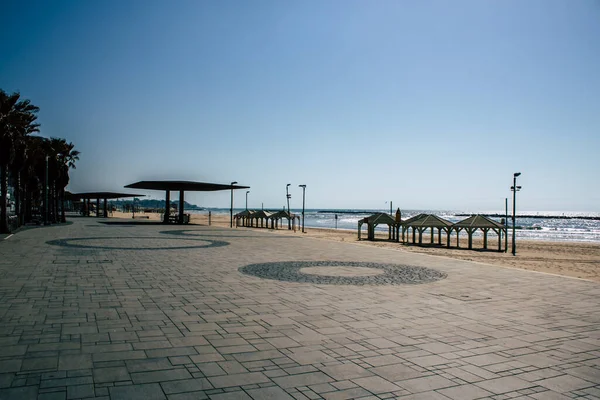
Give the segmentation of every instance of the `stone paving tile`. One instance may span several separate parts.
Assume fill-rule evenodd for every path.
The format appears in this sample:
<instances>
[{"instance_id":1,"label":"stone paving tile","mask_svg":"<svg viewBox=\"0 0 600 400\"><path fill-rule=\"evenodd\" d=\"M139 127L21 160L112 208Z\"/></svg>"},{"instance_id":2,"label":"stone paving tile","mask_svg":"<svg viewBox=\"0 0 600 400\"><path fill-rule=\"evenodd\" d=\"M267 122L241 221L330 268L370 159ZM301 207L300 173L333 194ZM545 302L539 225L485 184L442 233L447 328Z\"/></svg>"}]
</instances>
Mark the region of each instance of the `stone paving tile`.
<instances>
[{"instance_id":1,"label":"stone paving tile","mask_svg":"<svg viewBox=\"0 0 600 400\"><path fill-rule=\"evenodd\" d=\"M131 373L131 379L134 384L146 383L159 382L164 382L173 380L188 379L193 377L189 373L186 369L180 368L178 369L171 369L159 371L137 372Z\"/></svg>"},{"instance_id":2,"label":"stone paving tile","mask_svg":"<svg viewBox=\"0 0 600 400\"><path fill-rule=\"evenodd\" d=\"M529 388L536 385L520 379L516 377L502 377L499 378L478 382L474 384L484 389L496 394L501 394Z\"/></svg>"},{"instance_id":3,"label":"stone paving tile","mask_svg":"<svg viewBox=\"0 0 600 400\"><path fill-rule=\"evenodd\" d=\"M171 394L187 392L194 392L206 390L214 388L207 379L203 378L198 378L194 379L190 379L178 380L160 383L165 393L169 395Z\"/></svg>"},{"instance_id":4,"label":"stone paving tile","mask_svg":"<svg viewBox=\"0 0 600 400\"><path fill-rule=\"evenodd\" d=\"M412 393L416 393L435 390L450 387L455 385L455 383L445 378L438 375L431 375L427 376L399 381L397 381L396 384Z\"/></svg>"},{"instance_id":5,"label":"stone paving tile","mask_svg":"<svg viewBox=\"0 0 600 400\"><path fill-rule=\"evenodd\" d=\"M270 379L263 374L259 372L250 372L248 373L236 374L211 377L208 378L209 382L216 388L222 388L234 386L239 386L260 383L270 382Z\"/></svg>"},{"instance_id":6,"label":"stone paving tile","mask_svg":"<svg viewBox=\"0 0 600 400\"><path fill-rule=\"evenodd\" d=\"M586 388L597 385L600 381L593 382L587 381L574 376L567 375L564 375L536 381L535 384L552 390L559 393L565 393L577 390Z\"/></svg>"},{"instance_id":7,"label":"stone paving tile","mask_svg":"<svg viewBox=\"0 0 600 400\"><path fill-rule=\"evenodd\" d=\"M278 387L268 387L266 388L262 388L246 390L246 393L254 400L290 400L293 398L282 389Z\"/></svg>"},{"instance_id":8,"label":"stone paving tile","mask_svg":"<svg viewBox=\"0 0 600 400\"><path fill-rule=\"evenodd\" d=\"M367 390L372 393L377 394L392 392L397 391L402 389L402 388L378 376L373 376L369 377L350 379L359 386Z\"/></svg>"},{"instance_id":9,"label":"stone paving tile","mask_svg":"<svg viewBox=\"0 0 600 400\"><path fill-rule=\"evenodd\" d=\"M454 400L473 400L477 399L486 398L492 396L493 394L474 385L461 385L443 389L438 389L437 392Z\"/></svg>"},{"instance_id":10,"label":"stone paving tile","mask_svg":"<svg viewBox=\"0 0 600 400\"><path fill-rule=\"evenodd\" d=\"M62 398L94 395L98 398L237 398L281 398L369 398L446 399L473 398L489 391L491 398L597 398L600 381L600 285L590 282L392 250L277 235L270 231L186 226L185 234L192 232L230 243L223 247L169 250L169 244L192 244L197 237L159 233L166 227L157 225L105 225L93 219L75 218L72 224L25 230L0 243L0 370L0 398ZM373 287L295 283L261 279L239 273L239 266L279 260L352 261L413 265L434 268L449 274L446 279L429 284ZM45 242L56 239L79 238L79 244L94 244L94 249L54 246ZM139 250L115 250L115 236L122 238ZM483 300L462 301L463 294ZM157 246L164 250L143 250Z\"/></svg>"},{"instance_id":11,"label":"stone paving tile","mask_svg":"<svg viewBox=\"0 0 600 400\"><path fill-rule=\"evenodd\" d=\"M109 390L111 400L163 400L167 398L162 391L159 384L154 383L150 384L145 384L124 386L110 387Z\"/></svg>"}]
</instances>

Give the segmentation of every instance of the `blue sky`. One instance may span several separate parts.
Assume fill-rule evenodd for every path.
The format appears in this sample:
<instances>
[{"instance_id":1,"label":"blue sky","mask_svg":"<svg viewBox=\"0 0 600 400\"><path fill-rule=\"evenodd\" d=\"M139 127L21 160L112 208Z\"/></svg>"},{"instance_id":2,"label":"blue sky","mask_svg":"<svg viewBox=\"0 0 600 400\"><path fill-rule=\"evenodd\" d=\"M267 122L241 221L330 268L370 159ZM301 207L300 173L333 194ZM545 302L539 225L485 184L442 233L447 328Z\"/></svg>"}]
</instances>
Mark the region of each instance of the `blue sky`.
<instances>
[{"instance_id":1,"label":"blue sky","mask_svg":"<svg viewBox=\"0 0 600 400\"><path fill-rule=\"evenodd\" d=\"M285 184L292 183L292 208L301 206L301 184L307 184L307 208L384 208L387 200L404 209L502 210L515 172L520 171L519 210L600 211L600 6L595 0L418 1L339 1L102 1L7 2L0 17L0 88L19 92L41 107L42 135L65 137L81 151L81 159L71 175L70 191L121 190L124 185L143 179L176 179L226 183L234 181L250 186L249 207L282 207L285 203ZM229 207L229 193L190 194L188 200L200 205ZM244 192L238 192L236 206L244 207ZM146 192L153 197L164 197L162 192Z\"/></svg>"}]
</instances>

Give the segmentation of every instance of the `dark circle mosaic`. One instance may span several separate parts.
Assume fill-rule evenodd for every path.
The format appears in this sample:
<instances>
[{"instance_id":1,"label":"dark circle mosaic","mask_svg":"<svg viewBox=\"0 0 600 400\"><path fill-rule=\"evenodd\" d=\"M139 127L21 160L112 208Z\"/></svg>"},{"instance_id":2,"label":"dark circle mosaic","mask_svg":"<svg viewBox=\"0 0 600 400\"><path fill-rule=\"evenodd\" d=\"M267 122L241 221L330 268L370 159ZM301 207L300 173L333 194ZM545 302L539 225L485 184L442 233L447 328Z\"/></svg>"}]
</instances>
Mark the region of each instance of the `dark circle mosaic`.
<instances>
[{"instance_id":1,"label":"dark circle mosaic","mask_svg":"<svg viewBox=\"0 0 600 400\"><path fill-rule=\"evenodd\" d=\"M80 238L58 239L45 242L51 245L72 248L100 249L105 250L176 250L201 248L220 247L229 245L229 242L217 240L201 239L185 239L186 242L196 242L199 244L179 245L176 243L172 246L155 246L151 244L144 246L132 246L127 244L127 241L133 242L141 240L143 241L148 240L163 241L168 240L181 241L181 238L159 237L88 237L84 238ZM106 241L121 240L120 244L115 246L105 245L85 244L96 240Z\"/></svg>"},{"instance_id":2,"label":"dark circle mosaic","mask_svg":"<svg viewBox=\"0 0 600 400\"><path fill-rule=\"evenodd\" d=\"M211 231L185 230L169 230L165 231L161 231L158 233L163 234L187 237L216 237L239 238L294 238L293 236L281 235L274 235L254 234L247 235L241 234L242 235L235 234L225 235L212 233ZM223 232L232 233L231 229Z\"/></svg>"},{"instance_id":3,"label":"dark circle mosaic","mask_svg":"<svg viewBox=\"0 0 600 400\"><path fill-rule=\"evenodd\" d=\"M429 268L416 266L364 262L332 261L292 261L290 262L277 262L253 264L238 268L241 273L262 278L293 282L321 284L350 285L385 285L416 284L432 282L446 278L448 274ZM322 271L318 275L301 272L300 270L312 267L323 267L321 271L333 266L332 271L338 267L360 267L362 272L366 268L376 269L374 275L364 276L336 276L334 271L331 275L324 275Z\"/></svg>"}]
</instances>

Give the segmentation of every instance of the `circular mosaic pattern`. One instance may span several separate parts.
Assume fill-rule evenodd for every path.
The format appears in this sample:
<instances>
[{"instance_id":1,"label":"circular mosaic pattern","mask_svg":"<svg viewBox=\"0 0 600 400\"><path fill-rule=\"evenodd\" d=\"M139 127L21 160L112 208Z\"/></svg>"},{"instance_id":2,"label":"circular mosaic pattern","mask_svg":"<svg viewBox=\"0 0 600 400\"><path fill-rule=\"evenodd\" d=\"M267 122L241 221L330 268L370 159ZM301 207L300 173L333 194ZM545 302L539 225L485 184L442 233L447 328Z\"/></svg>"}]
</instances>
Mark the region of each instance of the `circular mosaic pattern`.
<instances>
[{"instance_id":1,"label":"circular mosaic pattern","mask_svg":"<svg viewBox=\"0 0 600 400\"><path fill-rule=\"evenodd\" d=\"M216 237L239 238L294 238L293 236L277 235L264 235L258 234L244 235L242 231L242 235L234 234L224 235L210 231L205 231L191 230L173 230L161 231L158 233L163 234L179 236L188 237ZM222 231L225 232L232 233L231 229Z\"/></svg>"},{"instance_id":2,"label":"circular mosaic pattern","mask_svg":"<svg viewBox=\"0 0 600 400\"><path fill-rule=\"evenodd\" d=\"M307 274L323 276L338 276L336 277L345 276L349 277L364 276L368 276L379 275L385 273L385 271L381 269L373 268L359 267L337 266L316 266L314 267L306 267L299 270L300 273Z\"/></svg>"},{"instance_id":3,"label":"circular mosaic pattern","mask_svg":"<svg viewBox=\"0 0 600 400\"><path fill-rule=\"evenodd\" d=\"M376 263L362 262L332 261L293 261L291 262L280 262L253 264L238 268L240 272L262 278L293 282L323 284L352 285L381 285L414 284L431 282L446 278L445 273L429 268L414 266ZM374 272L367 274L370 268ZM356 269L355 273L351 269Z\"/></svg>"},{"instance_id":4,"label":"circular mosaic pattern","mask_svg":"<svg viewBox=\"0 0 600 400\"><path fill-rule=\"evenodd\" d=\"M188 239L161 237L90 237L86 238L81 238L59 239L45 242L51 245L73 248L101 249L106 250L174 250L200 248L218 247L230 245L226 241L203 239Z\"/></svg>"}]
</instances>

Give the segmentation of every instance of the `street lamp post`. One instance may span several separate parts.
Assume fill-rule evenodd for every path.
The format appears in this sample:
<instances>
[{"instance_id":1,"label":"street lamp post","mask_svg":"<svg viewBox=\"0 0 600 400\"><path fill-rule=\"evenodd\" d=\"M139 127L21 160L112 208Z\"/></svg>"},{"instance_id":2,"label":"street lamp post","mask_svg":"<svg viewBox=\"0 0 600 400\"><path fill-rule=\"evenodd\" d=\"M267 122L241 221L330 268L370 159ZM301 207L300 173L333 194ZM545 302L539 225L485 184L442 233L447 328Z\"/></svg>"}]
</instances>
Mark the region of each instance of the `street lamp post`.
<instances>
[{"instance_id":1,"label":"street lamp post","mask_svg":"<svg viewBox=\"0 0 600 400\"><path fill-rule=\"evenodd\" d=\"M248 195L250 192L251 191L246 191L246 212L248 209Z\"/></svg>"},{"instance_id":2,"label":"street lamp post","mask_svg":"<svg viewBox=\"0 0 600 400\"><path fill-rule=\"evenodd\" d=\"M231 194L230 213L230 228L234 227L233 226L233 185L237 184L239 182L235 181L233 182L231 182Z\"/></svg>"},{"instance_id":3,"label":"street lamp post","mask_svg":"<svg viewBox=\"0 0 600 400\"><path fill-rule=\"evenodd\" d=\"M287 200L288 216L288 229L291 229L291 215L289 201L291 197L291 196L288 191L288 189L291 184L288 183L286 186L286 196Z\"/></svg>"},{"instance_id":4,"label":"street lamp post","mask_svg":"<svg viewBox=\"0 0 600 400\"><path fill-rule=\"evenodd\" d=\"M306 186L304 183L303 185L299 185L303 190L303 197L302 214L302 232L305 233L305 192Z\"/></svg>"},{"instance_id":5,"label":"street lamp post","mask_svg":"<svg viewBox=\"0 0 600 400\"><path fill-rule=\"evenodd\" d=\"M513 256L516 256L516 235L515 231L516 209L516 192L520 190L521 186L516 185L516 178L522 174L518 172L513 174L513 186L511 187L511 191L513 191L513 208L512 223L513 227L512 234L512 252Z\"/></svg>"}]
</instances>

